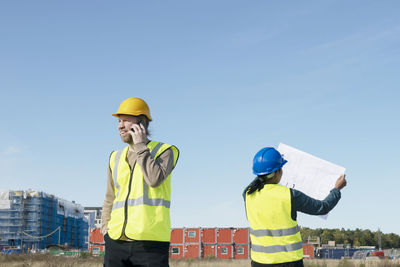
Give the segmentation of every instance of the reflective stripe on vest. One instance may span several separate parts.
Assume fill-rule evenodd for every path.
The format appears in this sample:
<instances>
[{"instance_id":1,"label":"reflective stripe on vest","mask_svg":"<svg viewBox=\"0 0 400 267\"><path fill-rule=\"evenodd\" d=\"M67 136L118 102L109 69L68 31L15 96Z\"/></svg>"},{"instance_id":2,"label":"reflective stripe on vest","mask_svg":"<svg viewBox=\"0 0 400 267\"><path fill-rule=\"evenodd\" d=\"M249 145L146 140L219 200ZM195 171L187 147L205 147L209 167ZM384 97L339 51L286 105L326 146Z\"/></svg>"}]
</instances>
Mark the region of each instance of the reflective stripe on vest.
<instances>
[{"instance_id":1,"label":"reflective stripe on vest","mask_svg":"<svg viewBox=\"0 0 400 267\"><path fill-rule=\"evenodd\" d=\"M120 186L117 181L118 173L118 164L120 159L121 153L122 155L122 150L121 150L117 152L115 159L113 174L114 178L113 181L114 179L114 184L117 189L117 198L120 192Z\"/></svg>"},{"instance_id":2,"label":"reflective stripe on vest","mask_svg":"<svg viewBox=\"0 0 400 267\"><path fill-rule=\"evenodd\" d=\"M291 202L290 189L280 185L270 184L266 184L262 190L257 191L250 195L246 195L246 212L250 225L251 251L251 259L256 262L264 264L276 264L301 260L303 256L302 251L302 245L300 232L296 221L291 218Z\"/></svg>"},{"instance_id":3,"label":"reflective stripe on vest","mask_svg":"<svg viewBox=\"0 0 400 267\"><path fill-rule=\"evenodd\" d=\"M111 213L111 217L108 223L108 233L111 238L116 240L124 236L130 239L141 240L166 241L170 241L170 217L169 213L171 189L171 175L170 173L158 187L149 187L144 180L144 175L141 168L137 163L131 168L126 159L129 147L127 147L121 151L114 151L110 157L110 167L113 177L115 197ZM175 166L179 156L179 152L176 147L158 142L152 141L147 144L151 154L151 158L155 160L159 156L168 149L171 149L173 154L173 166Z\"/></svg>"},{"instance_id":4,"label":"reflective stripe on vest","mask_svg":"<svg viewBox=\"0 0 400 267\"><path fill-rule=\"evenodd\" d=\"M270 230L272 229L264 229L252 230L254 229L250 228L250 233L251 234L257 237L266 236L282 236L293 235L299 232L299 228L297 224L295 227L284 229Z\"/></svg>"},{"instance_id":5,"label":"reflective stripe on vest","mask_svg":"<svg viewBox=\"0 0 400 267\"><path fill-rule=\"evenodd\" d=\"M266 253L270 253L287 252L293 251L297 250L302 249L302 242L297 242L297 243L286 245L282 245L266 246L256 245L252 244L251 249L256 252Z\"/></svg>"}]
</instances>

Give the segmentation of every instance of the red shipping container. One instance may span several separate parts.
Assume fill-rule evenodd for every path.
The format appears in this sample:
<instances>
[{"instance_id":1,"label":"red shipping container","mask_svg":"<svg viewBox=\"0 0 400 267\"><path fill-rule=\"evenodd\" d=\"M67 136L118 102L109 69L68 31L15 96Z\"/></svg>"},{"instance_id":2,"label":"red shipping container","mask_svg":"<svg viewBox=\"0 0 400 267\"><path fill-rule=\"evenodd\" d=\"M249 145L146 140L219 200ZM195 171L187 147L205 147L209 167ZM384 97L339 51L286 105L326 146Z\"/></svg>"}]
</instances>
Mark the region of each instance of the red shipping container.
<instances>
[{"instance_id":1,"label":"red shipping container","mask_svg":"<svg viewBox=\"0 0 400 267\"><path fill-rule=\"evenodd\" d=\"M305 244L301 245L303 246L303 258L308 259L313 259L314 257L314 246L311 244Z\"/></svg>"},{"instance_id":2,"label":"red shipping container","mask_svg":"<svg viewBox=\"0 0 400 267\"><path fill-rule=\"evenodd\" d=\"M216 232L217 234L216 228L203 228L201 232L201 242L207 244L215 244L216 242Z\"/></svg>"},{"instance_id":3,"label":"red shipping container","mask_svg":"<svg viewBox=\"0 0 400 267\"><path fill-rule=\"evenodd\" d=\"M234 246L234 250L233 255L234 253L234 259L248 259L249 257L249 245L247 244L242 244L240 245L236 245Z\"/></svg>"},{"instance_id":4,"label":"red shipping container","mask_svg":"<svg viewBox=\"0 0 400 267\"><path fill-rule=\"evenodd\" d=\"M200 245L198 244L187 244L189 245L184 245L184 258L187 259L191 259L200 258L201 255L200 250Z\"/></svg>"},{"instance_id":5,"label":"red shipping container","mask_svg":"<svg viewBox=\"0 0 400 267\"><path fill-rule=\"evenodd\" d=\"M244 244L249 243L248 234L248 228L237 228L233 230L233 243L238 244Z\"/></svg>"},{"instance_id":6,"label":"red shipping container","mask_svg":"<svg viewBox=\"0 0 400 267\"><path fill-rule=\"evenodd\" d=\"M232 228L218 228L217 233L217 243L227 243L231 244L232 242Z\"/></svg>"},{"instance_id":7,"label":"red shipping container","mask_svg":"<svg viewBox=\"0 0 400 267\"><path fill-rule=\"evenodd\" d=\"M104 236L101 234L100 229L101 228L94 228L96 229L92 229L90 233L90 237L89 239L91 243L99 243L104 244Z\"/></svg>"},{"instance_id":8,"label":"red shipping container","mask_svg":"<svg viewBox=\"0 0 400 267\"><path fill-rule=\"evenodd\" d=\"M181 259L183 258L184 250L183 244L180 245L176 244L171 244L170 246L169 257L172 259Z\"/></svg>"},{"instance_id":9,"label":"red shipping container","mask_svg":"<svg viewBox=\"0 0 400 267\"><path fill-rule=\"evenodd\" d=\"M377 257L381 258L385 257L384 251L371 251L371 257Z\"/></svg>"},{"instance_id":10,"label":"red shipping container","mask_svg":"<svg viewBox=\"0 0 400 267\"><path fill-rule=\"evenodd\" d=\"M231 245L217 245L217 258L222 259L232 259L233 257L233 246Z\"/></svg>"},{"instance_id":11,"label":"red shipping container","mask_svg":"<svg viewBox=\"0 0 400 267\"><path fill-rule=\"evenodd\" d=\"M185 231L185 243L200 243L200 229L198 228L187 228Z\"/></svg>"},{"instance_id":12,"label":"red shipping container","mask_svg":"<svg viewBox=\"0 0 400 267\"><path fill-rule=\"evenodd\" d=\"M99 228L94 228L96 229L91 229L90 232L88 248L91 253L93 253L93 247L97 247L101 250L98 251L103 251L105 250L104 245L104 237L101 233Z\"/></svg>"},{"instance_id":13,"label":"red shipping container","mask_svg":"<svg viewBox=\"0 0 400 267\"><path fill-rule=\"evenodd\" d=\"M184 243L184 229L182 228L175 228L171 230L171 238L170 243L175 243L180 244Z\"/></svg>"},{"instance_id":14,"label":"red shipping container","mask_svg":"<svg viewBox=\"0 0 400 267\"><path fill-rule=\"evenodd\" d=\"M92 254L94 249L92 248L97 248L95 247L99 248L99 251L104 252L105 250L105 246L103 245L92 245L90 249L90 251Z\"/></svg>"},{"instance_id":15,"label":"red shipping container","mask_svg":"<svg viewBox=\"0 0 400 267\"><path fill-rule=\"evenodd\" d=\"M202 250L202 257L205 258L216 258L217 255L216 254L217 248L216 250L217 246L215 245L203 245Z\"/></svg>"}]
</instances>

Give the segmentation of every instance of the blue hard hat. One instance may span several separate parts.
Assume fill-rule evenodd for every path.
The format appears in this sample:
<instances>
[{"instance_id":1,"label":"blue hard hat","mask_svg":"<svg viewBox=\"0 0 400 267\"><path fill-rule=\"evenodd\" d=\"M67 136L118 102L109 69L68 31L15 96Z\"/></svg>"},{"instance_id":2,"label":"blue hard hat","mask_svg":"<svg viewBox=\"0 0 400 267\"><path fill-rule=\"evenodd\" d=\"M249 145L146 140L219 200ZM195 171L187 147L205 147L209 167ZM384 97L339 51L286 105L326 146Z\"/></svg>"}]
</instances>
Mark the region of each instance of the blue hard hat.
<instances>
[{"instance_id":1,"label":"blue hard hat","mask_svg":"<svg viewBox=\"0 0 400 267\"><path fill-rule=\"evenodd\" d=\"M257 152L253 160L253 173L256 175L264 175L269 174L279 169L285 164L287 163L287 162L277 150L272 147L266 147Z\"/></svg>"}]
</instances>

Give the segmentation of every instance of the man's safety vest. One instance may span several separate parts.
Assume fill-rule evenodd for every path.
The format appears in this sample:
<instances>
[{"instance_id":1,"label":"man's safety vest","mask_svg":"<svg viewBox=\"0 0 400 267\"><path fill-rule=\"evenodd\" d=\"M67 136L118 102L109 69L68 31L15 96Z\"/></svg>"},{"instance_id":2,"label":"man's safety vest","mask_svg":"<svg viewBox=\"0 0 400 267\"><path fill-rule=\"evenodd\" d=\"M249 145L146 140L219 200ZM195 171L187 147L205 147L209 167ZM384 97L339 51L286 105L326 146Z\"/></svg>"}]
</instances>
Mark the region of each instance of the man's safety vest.
<instances>
[{"instance_id":1,"label":"man's safety vest","mask_svg":"<svg viewBox=\"0 0 400 267\"><path fill-rule=\"evenodd\" d=\"M262 190L256 191L250 195L246 194L246 208L247 218L250 224L251 252L251 259L256 262L264 264L274 264L297 261L303 259L302 241L298 225L291 217L291 196L289 188L276 184L266 184Z\"/></svg>"},{"instance_id":2,"label":"man's safety vest","mask_svg":"<svg viewBox=\"0 0 400 267\"><path fill-rule=\"evenodd\" d=\"M108 222L108 233L111 238L115 240L120 239L124 234L128 239L141 240L148 240L170 242L170 216L171 174L157 187L150 187L144 180L144 176L141 167L136 162L133 168L131 169L126 159L129 146L124 149L119 151L115 151L111 154L109 162L114 184L115 197L112 209L110 222ZM178 149L174 146L159 142L151 141L146 145L150 150L151 156L154 160L166 150L171 148L173 152L175 167L179 154Z\"/></svg>"}]
</instances>

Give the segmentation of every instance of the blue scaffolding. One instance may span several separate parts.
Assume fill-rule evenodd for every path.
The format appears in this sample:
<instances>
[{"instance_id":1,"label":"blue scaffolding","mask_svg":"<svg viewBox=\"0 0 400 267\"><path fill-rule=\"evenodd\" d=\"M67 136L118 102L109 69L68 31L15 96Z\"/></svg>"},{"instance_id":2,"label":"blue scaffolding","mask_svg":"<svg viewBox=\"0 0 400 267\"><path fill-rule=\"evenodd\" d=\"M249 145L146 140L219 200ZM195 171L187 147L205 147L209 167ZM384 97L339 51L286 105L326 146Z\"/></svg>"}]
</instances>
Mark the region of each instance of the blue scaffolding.
<instances>
[{"instance_id":1,"label":"blue scaffolding","mask_svg":"<svg viewBox=\"0 0 400 267\"><path fill-rule=\"evenodd\" d=\"M22 250L28 250L43 249L50 245L57 244L72 248L87 250L88 228L88 223L84 216L83 209L79 204L67 201L39 191L0 191L0 246L5 246L18 247Z\"/></svg>"}]
</instances>

